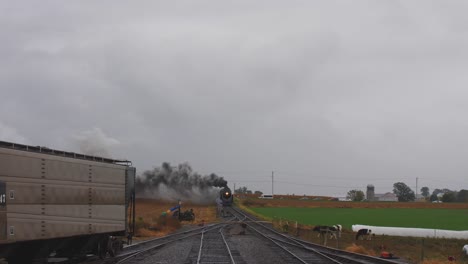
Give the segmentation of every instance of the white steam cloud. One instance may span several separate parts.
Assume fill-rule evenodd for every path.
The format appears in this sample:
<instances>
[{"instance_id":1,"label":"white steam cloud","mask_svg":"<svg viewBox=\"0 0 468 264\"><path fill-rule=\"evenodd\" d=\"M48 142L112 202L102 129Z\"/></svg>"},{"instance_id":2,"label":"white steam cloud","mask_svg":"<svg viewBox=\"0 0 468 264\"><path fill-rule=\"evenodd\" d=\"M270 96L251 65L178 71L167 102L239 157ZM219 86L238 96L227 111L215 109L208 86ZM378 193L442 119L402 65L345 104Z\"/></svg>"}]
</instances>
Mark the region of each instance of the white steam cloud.
<instances>
[{"instance_id":1,"label":"white steam cloud","mask_svg":"<svg viewBox=\"0 0 468 264\"><path fill-rule=\"evenodd\" d=\"M90 130L81 132L81 133L73 137L79 148L81 153L88 155L104 157L108 158L112 158L111 151L112 147L119 145L121 143L117 140L107 135L99 128L96 127Z\"/></svg>"}]
</instances>

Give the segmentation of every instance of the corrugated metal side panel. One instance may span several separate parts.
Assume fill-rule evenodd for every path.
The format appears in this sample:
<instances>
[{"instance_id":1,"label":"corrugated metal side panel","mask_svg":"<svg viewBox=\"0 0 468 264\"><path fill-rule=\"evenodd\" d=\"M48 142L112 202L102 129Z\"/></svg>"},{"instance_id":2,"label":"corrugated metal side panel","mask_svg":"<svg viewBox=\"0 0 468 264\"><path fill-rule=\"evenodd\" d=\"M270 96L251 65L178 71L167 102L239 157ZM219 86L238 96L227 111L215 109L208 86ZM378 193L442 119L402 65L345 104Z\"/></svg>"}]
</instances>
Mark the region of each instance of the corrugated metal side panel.
<instances>
[{"instance_id":1,"label":"corrugated metal side panel","mask_svg":"<svg viewBox=\"0 0 468 264\"><path fill-rule=\"evenodd\" d=\"M60 185L51 185L47 184L47 181L43 180L42 184L9 182L8 185L8 192L14 192L14 198L7 201L10 204L74 204L88 204L89 200L89 187Z\"/></svg>"},{"instance_id":2,"label":"corrugated metal side panel","mask_svg":"<svg viewBox=\"0 0 468 264\"><path fill-rule=\"evenodd\" d=\"M4 211L0 211L0 244L2 243L1 241L5 241L7 238L7 225L6 212Z\"/></svg>"},{"instance_id":3,"label":"corrugated metal side panel","mask_svg":"<svg viewBox=\"0 0 468 264\"><path fill-rule=\"evenodd\" d=\"M42 237L43 232L42 231L42 226L43 222L41 219L21 218L15 218L7 217L7 243L12 242L24 240L31 240L44 238L46 237Z\"/></svg>"},{"instance_id":4,"label":"corrugated metal side panel","mask_svg":"<svg viewBox=\"0 0 468 264\"><path fill-rule=\"evenodd\" d=\"M42 201L42 193L41 184L20 183L14 182L7 182L7 200L8 206L12 204L40 204Z\"/></svg>"},{"instance_id":5,"label":"corrugated metal side panel","mask_svg":"<svg viewBox=\"0 0 468 264\"><path fill-rule=\"evenodd\" d=\"M22 156L4 153L1 153L2 149L0 147L0 175L9 176L21 177L36 178L41 178L42 173L41 172L42 164L42 160L39 158L35 158L26 156Z\"/></svg>"},{"instance_id":6,"label":"corrugated metal side panel","mask_svg":"<svg viewBox=\"0 0 468 264\"><path fill-rule=\"evenodd\" d=\"M125 185L125 167L116 165L102 164L96 164L92 165L87 162L89 164L77 164L75 160L71 160L74 162L58 160L45 160L45 178L50 179L76 181L83 182L104 183L118 185Z\"/></svg>"},{"instance_id":7,"label":"corrugated metal side panel","mask_svg":"<svg viewBox=\"0 0 468 264\"><path fill-rule=\"evenodd\" d=\"M121 205L125 205L125 190L123 185L122 187L116 188L93 188L91 189L92 197L92 203L95 204L106 204Z\"/></svg>"},{"instance_id":8,"label":"corrugated metal side panel","mask_svg":"<svg viewBox=\"0 0 468 264\"><path fill-rule=\"evenodd\" d=\"M48 184L57 185L78 186L85 187L83 186L90 187L98 187L115 188L116 186L115 184L105 183L82 182L56 180L29 178L12 177L6 176L0 176L0 180L1 179L5 182L23 183L42 184L46 183Z\"/></svg>"},{"instance_id":9,"label":"corrugated metal side panel","mask_svg":"<svg viewBox=\"0 0 468 264\"><path fill-rule=\"evenodd\" d=\"M45 177L48 179L64 180L84 182L88 182L90 174L90 166L92 165L78 163L74 162L68 162L60 160L45 160Z\"/></svg>"},{"instance_id":10,"label":"corrugated metal side panel","mask_svg":"<svg viewBox=\"0 0 468 264\"><path fill-rule=\"evenodd\" d=\"M0 182L0 244L2 240L6 240L7 236L6 235L7 222L6 221L6 186L5 182L1 181Z\"/></svg>"},{"instance_id":11,"label":"corrugated metal side panel","mask_svg":"<svg viewBox=\"0 0 468 264\"><path fill-rule=\"evenodd\" d=\"M9 205L8 210L10 215L14 213L26 215L27 213L31 218L34 216L41 216L44 211L46 216L66 217L77 218L88 218L91 211L91 219L101 220L124 221L125 206L121 205L76 205L72 206L68 205L42 205Z\"/></svg>"},{"instance_id":12,"label":"corrugated metal side panel","mask_svg":"<svg viewBox=\"0 0 468 264\"><path fill-rule=\"evenodd\" d=\"M125 221L108 221L78 218L69 218L59 217L43 216L41 217L33 215L12 214L8 219L8 242L51 238L98 233L109 232L116 232L124 230Z\"/></svg>"},{"instance_id":13,"label":"corrugated metal side panel","mask_svg":"<svg viewBox=\"0 0 468 264\"><path fill-rule=\"evenodd\" d=\"M92 166L92 181L96 183L111 183L116 185L120 185L124 186L125 184L125 167L112 168L101 166Z\"/></svg>"}]
</instances>

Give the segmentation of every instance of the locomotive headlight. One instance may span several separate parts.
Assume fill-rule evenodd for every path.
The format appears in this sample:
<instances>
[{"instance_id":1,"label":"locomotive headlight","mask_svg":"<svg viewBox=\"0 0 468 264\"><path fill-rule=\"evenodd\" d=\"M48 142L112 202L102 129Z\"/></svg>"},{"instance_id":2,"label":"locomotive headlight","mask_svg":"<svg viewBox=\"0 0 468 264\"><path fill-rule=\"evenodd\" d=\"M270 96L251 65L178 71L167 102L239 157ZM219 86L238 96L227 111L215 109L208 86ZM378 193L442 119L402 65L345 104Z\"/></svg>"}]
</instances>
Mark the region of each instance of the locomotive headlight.
<instances>
[{"instance_id":1,"label":"locomotive headlight","mask_svg":"<svg viewBox=\"0 0 468 264\"><path fill-rule=\"evenodd\" d=\"M228 196L229 194L229 192L226 192L225 195Z\"/></svg>"}]
</instances>

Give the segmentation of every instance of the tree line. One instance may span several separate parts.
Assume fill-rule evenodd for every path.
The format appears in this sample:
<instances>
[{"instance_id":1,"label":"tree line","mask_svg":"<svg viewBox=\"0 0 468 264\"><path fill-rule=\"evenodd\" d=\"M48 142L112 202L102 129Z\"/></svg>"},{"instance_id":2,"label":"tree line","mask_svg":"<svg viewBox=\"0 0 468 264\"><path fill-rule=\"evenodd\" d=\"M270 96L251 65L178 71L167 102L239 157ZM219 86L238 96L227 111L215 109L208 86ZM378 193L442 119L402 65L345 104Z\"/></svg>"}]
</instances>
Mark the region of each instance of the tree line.
<instances>
[{"instance_id":1,"label":"tree line","mask_svg":"<svg viewBox=\"0 0 468 264\"><path fill-rule=\"evenodd\" d=\"M263 194L263 192L259 191L255 191L253 192L246 187L244 186L242 187L240 187L234 190L234 193L239 194L252 194L259 195L259 196Z\"/></svg>"},{"instance_id":2,"label":"tree line","mask_svg":"<svg viewBox=\"0 0 468 264\"><path fill-rule=\"evenodd\" d=\"M422 187L420 190L422 195L425 199L427 201L433 202L438 201L446 203L456 202L463 203L468 203L468 190L463 189L459 191L451 190L446 188L442 189L434 189L431 195L430 189L427 187ZM398 182L393 184L393 192L397 197L399 202L408 202L416 200L416 196L413 190L409 186L402 182ZM365 200L365 196L363 191L355 189L348 191L346 198L352 201L361 201Z\"/></svg>"}]
</instances>

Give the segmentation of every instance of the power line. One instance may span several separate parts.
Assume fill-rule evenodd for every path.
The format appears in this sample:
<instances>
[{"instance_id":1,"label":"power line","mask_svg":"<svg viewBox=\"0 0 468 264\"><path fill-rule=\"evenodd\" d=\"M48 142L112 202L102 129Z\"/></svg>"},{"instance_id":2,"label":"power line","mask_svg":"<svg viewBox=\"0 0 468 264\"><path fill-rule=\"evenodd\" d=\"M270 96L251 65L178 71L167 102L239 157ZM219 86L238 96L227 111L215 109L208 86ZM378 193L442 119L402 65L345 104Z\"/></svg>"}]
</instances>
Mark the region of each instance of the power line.
<instances>
[{"instance_id":1,"label":"power line","mask_svg":"<svg viewBox=\"0 0 468 264\"><path fill-rule=\"evenodd\" d=\"M305 183L299 183L283 181L276 181L276 182L285 184L296 185L304 185L316 187L333 188L353 188L363 188L363 186L346 186L328 185L313 184Z\"/></svg>"}]
</instances>

